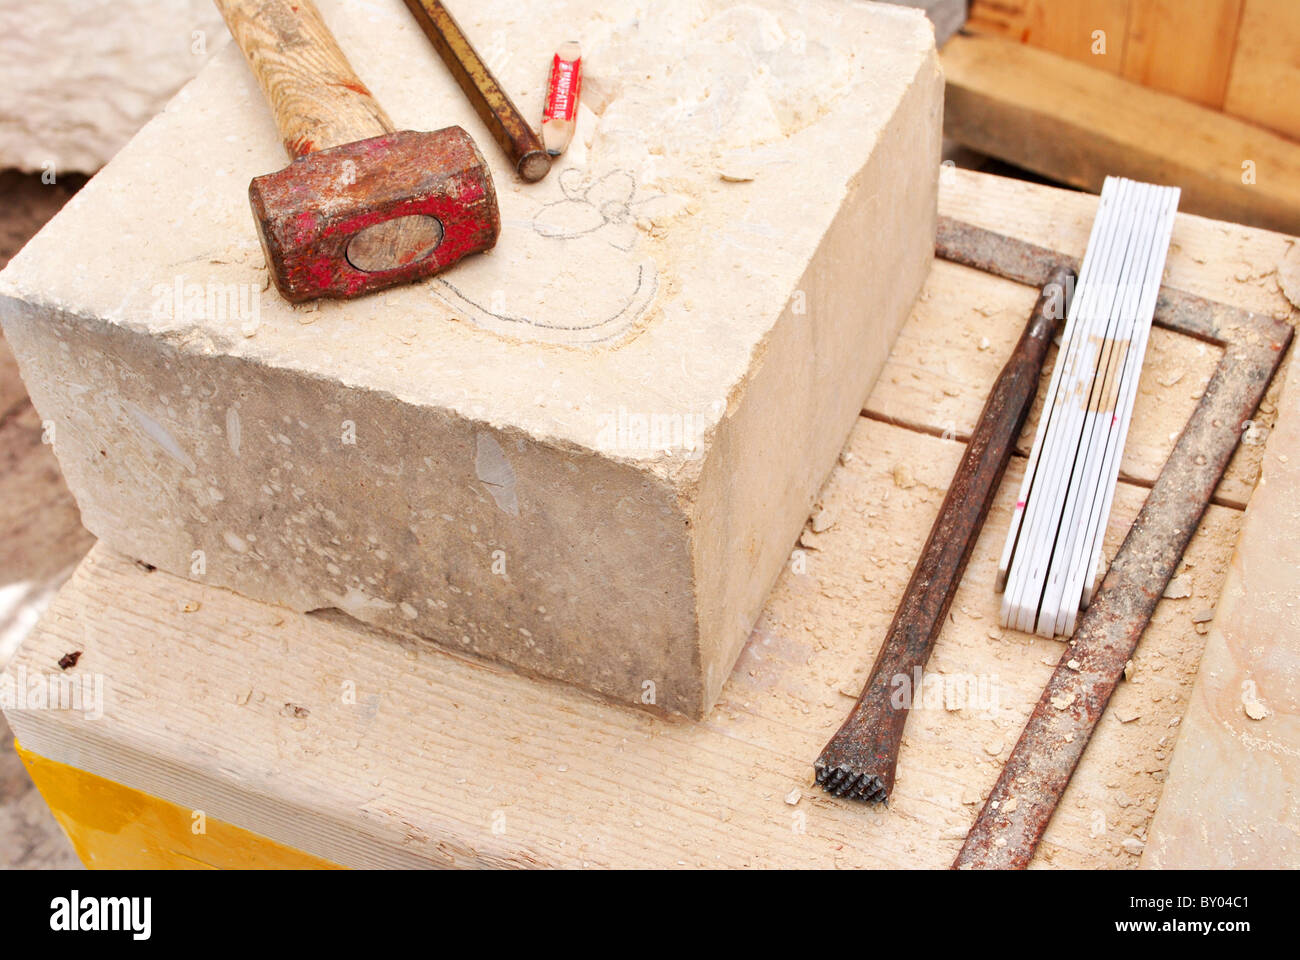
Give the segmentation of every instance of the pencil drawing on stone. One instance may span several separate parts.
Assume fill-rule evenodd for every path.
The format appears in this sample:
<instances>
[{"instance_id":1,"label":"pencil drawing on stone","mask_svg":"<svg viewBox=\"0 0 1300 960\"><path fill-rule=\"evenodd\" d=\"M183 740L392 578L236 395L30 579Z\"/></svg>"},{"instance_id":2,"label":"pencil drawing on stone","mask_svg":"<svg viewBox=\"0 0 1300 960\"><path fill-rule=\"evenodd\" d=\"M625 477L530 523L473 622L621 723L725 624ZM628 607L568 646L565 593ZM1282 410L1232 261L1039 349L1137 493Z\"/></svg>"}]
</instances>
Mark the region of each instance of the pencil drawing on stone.
<instances>
[{"instance_id":1,"label":"pencil drawing on stone","mask_svg":"<svg viewBox=\"0 0 1300 960\"><path fill-rule=\"evenodd\" d=\"M531 229L515 231L509 239L510 255L531 259L545 257L558 265L551 283L535 291L514 291L507 301L491 257L469 265L449 277L439 277L431 287L433 294L483 328L508 336L579 347L619 344L645 319L660 286L660 271L652 257L642 252L641 232L636 221L667 196L640 190L632 172L617 168L594 176L576 167L568 167L548 186L552 198L542 203L528 223ZM573 303L584 302L582 315L573 314ZM599 286L591 282L594 276L602 281Z\"/></svg>"}]
</instances>

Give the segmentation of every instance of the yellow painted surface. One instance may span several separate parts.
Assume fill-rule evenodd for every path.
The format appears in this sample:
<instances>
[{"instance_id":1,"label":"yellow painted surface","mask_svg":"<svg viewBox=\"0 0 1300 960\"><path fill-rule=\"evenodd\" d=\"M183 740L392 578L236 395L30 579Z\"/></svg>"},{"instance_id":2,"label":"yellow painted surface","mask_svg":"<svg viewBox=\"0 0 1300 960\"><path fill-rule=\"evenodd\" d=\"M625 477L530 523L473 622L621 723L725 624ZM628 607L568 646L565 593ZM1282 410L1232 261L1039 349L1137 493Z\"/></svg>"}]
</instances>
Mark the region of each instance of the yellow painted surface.
<instances>
[{"instance_id":1,"label":"yellow painted surface","mask_svg":"<svg viewBox=\"0 0 1300 960\"><path fill-rule=\"evenodd\" d=\"M112 781L27 751L15 741L14 747L59 824L63 828L84 864L91 869L341 869L332 863L211 817L198 821L194 811Z\"/></svg>"}]
</instances>

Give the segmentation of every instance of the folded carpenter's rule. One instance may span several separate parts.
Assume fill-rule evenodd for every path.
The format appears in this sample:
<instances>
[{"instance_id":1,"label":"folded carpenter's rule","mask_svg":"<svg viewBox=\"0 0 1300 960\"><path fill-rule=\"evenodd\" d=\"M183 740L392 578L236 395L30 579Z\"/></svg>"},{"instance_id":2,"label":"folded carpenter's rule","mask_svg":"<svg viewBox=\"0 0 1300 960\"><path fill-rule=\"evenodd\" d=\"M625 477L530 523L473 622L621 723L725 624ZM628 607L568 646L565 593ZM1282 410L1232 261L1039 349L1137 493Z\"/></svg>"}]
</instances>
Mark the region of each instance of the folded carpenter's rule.
<instances>
[{"instance_id":1,"label":"folded carpenter's rule","mask_svg":"<svg viewBox=\"0 0 1300 960\"><path fill-rule=\"evenodd\" d=\"M1102 546L1179 198L1179 189L1107 177L1076 288L1069 300L1067 323L999 565L997 588L1003 591L1001 625L1048 636L1072 634L1078 610L1085 606L1102 574Z\"/></svg>"}]
</instances>

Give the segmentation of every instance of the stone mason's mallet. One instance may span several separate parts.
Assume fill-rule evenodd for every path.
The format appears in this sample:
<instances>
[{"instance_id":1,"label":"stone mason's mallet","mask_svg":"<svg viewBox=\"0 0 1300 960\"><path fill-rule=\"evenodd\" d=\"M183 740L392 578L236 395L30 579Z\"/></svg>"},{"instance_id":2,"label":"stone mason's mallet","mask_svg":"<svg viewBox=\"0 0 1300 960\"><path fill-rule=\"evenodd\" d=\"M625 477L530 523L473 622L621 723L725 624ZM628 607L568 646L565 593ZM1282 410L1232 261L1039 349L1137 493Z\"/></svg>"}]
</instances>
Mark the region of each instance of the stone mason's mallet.
<instances>
[{"instance_id":1,"label":"stone mason's mallet","mask_svg":"<svg viewBox=\"0 0 1300 960\"><path fill-rule=\"evenodd\" d=\"M499 237L500 219L491 174L470 135L456 125L432 132L395 131L391 120L359 80L311 0L215 0L268 102L292 163L281 171L254 178L248 187L252 209L270 273L281 295L295 303L322 297L347 298L436 274L468 255L490 249Z\"/></svg>"}]
</instances>

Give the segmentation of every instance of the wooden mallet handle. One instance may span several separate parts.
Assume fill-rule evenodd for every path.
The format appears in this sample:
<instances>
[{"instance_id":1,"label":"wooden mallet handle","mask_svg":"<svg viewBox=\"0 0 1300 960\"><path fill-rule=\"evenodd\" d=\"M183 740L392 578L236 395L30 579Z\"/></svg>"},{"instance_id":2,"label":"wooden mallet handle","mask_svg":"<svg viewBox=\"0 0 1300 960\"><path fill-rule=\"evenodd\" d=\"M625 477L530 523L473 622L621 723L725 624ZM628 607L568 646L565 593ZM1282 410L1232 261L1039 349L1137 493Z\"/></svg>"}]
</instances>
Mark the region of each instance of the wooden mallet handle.
<instances>
[{"instance_id":1,"label":"wooden mallet handle","mask_svg":"<svg viewBox=\"0 0 1300 960\"><path fill-rule=\"evenodd\" d=\"M252 179L248 194L268 267L282 296L295 303L322 296L350 297L435 274L468 255L490 249L499 234L499 214L490 174L471 137L457 126L430 133L398 130L352 69L312 0L215 0L263 93L292 161L284 170Z\"/></svg>"},{"instance_id":2,"label":"wooden mallet handle","mask_svg":"<svg viewBox=\"0 0 1300 960\"><path fill-rule=\"evenodd\" d=\"M271 109L286 150L295 158L312 152L392 132L395 126L351 67L312 0L214 0L229 29L246 59Z\"/></svg>"}]
</instances>

